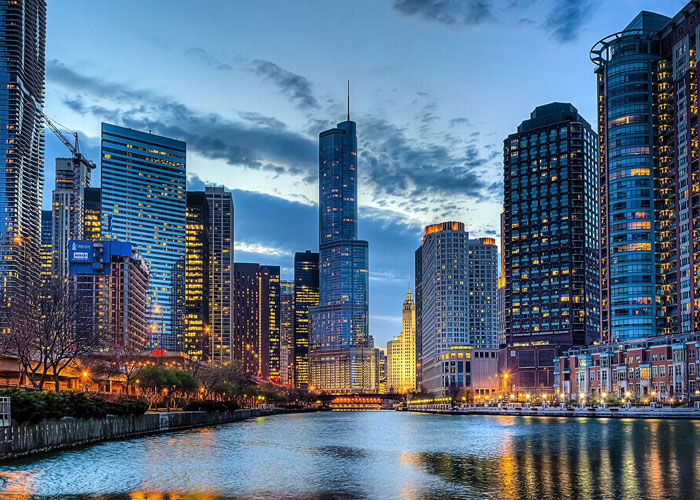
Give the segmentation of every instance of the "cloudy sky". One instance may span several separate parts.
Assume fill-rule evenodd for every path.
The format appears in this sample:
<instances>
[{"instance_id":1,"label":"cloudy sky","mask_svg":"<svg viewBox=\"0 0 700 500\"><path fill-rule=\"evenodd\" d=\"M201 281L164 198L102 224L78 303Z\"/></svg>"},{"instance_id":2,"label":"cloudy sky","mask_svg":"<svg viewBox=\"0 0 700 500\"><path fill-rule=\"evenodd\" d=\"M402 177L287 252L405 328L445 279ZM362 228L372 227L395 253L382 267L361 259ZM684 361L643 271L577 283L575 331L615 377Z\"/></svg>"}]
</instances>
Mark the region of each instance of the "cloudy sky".
<instances>
[{"instance_id":1,"label":"cloudy sky","mask_svg":"<svg viewBox=\"0 0 700 500\"><path fill-rule=\"evenodd\" d=\"M351 114L358 131L360 194L360 237L370 241L370 329L380 347L400 331L401 304L407 287L413 280L413 252L419 244L424 225L445 220L464 221L473 237L498 236L502 185L501 142L538 105L553 101L570 101L595 125L595 82L588 50L598 39L622 29L642 9L673 15L687 2L683 0L269 0L242 1L210 0L121 0L117 2L52 0L48 3L46 113L70 129L78 130L89 158L98 161L100 121L146 130L187 141L189 186L197 190L210 183L224 185L235 193L236 260L282 266L283 278L292 279L293 252L317 249L318 133L344 119L346 79L351 81ZM66 156L62 145L48 133L44 206L49 208L55 156ZM93 184L99 184L99 171L93 175Z\"/></svg>"}]
</instances>

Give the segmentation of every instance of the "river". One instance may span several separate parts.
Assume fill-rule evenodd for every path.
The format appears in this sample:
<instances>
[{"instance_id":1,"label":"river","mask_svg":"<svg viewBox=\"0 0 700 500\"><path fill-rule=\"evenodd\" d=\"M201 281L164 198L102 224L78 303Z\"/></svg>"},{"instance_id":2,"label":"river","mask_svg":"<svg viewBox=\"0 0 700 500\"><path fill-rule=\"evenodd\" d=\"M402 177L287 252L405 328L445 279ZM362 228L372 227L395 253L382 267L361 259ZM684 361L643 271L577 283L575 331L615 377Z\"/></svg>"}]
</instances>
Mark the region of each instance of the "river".
<instances>
[{"instance_id":1,"label":"river","mask_svg":"<svg viewBox=\"0 0 700 500\"><path fill-rule=\"evenodd\" d=\"M0 465L0 498L81 499L253 499L466 498L493 499L700 499L700 421L476 416L444 416L385 411L373 412L321 413L272 416L218 426L104 443Z\"/></svg>"}]
</instances>

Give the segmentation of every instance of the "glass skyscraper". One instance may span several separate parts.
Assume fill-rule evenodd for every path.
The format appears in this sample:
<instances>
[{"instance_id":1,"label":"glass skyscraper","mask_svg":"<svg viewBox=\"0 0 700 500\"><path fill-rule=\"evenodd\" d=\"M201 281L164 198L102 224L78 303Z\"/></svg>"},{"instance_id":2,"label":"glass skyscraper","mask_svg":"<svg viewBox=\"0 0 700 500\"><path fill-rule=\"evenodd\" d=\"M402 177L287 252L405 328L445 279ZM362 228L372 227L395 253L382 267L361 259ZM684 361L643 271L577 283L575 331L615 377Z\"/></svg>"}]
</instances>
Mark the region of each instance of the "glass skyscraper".
<instances>
[{"instance_id":1,"label":"glass skyscraper","mask_svg":"<svg viewBox=\"0 0 700 500\"><path fill-rule=\"evenodd\" d=\"M23 291L25 283L38 283L41 266L40 249L42 192L44 181L44 148L43 117L45 70L46 4L44 0L31 0L15 1L1 0L0 5L0 51L3 55L0 59L0 297L11 299Z\"/></svg>"},{"instance_id":2,"label":"glass skyscraper","mask_svg":"<svg viewBox=\"0 0 700 500\"><path fill-rule=\"evenodd\" d=\"M210 354L210 334L211 330L209 318L210 308L209 303L210 285L209 287L210 267L209 205L204 192L187 192L185 278L185 303L184 342L183 351L193 358L199 360L208 361Z\"/></svg>"},{"instance_id":3,"label":"glass skyscraper","mask_svg":"<svg viewBox=\"0 0 700 500\"><path fill-rule=\"evenodd\" d=\"M364 363L377 363L376 353L368 354L371 349L368 328L368 282L369 270L367 241L359 240L357 226L357 148L356 123L347 119L336 127L321 133L319 139L319 269L320 305L311 309L311 347L310 358L311 370L311 385L317 389L335 392L362 391L377 391L376 366L364 367Z\"/></svg>"},{"instance_id":4,"label":"glass skyscraper","mask_svg":"<svg viewBox=\"0 0 700 500\"><path fill-rule=\"evenodd\" d=\"M700 169L698 165L698 99L697 52L700 36L696 2L690 2L673 19L643 10L622 32L607 36L590 50L597 78L601 174L601 268L602 330L604 341L624 341L700 330L700 201Z\"/></svg>"},{"instance_id":5,"label":"glass skyscraper","mask_svg":"<svg viewBox=\"0 0 700 500\"><path fill-rule=\"evenodd\" d=\"M319 253L307 251L295 253L294 262L294 381L295 387L308 388L308 372L310 332L310 320L309 309L319 305Z\"/></svg>"},{"instance_id":6,"label":"glass skyscraper","mask_svg":"<svg viewBox=\"0 0 700 500\"><path fill-rule=\"evenodd\" d=\"M132 242L135 249L142 254L150 267L149 300L153 347L176 351L181 350L183 331L184 297L178 297L176 291L184 277L186 206L186 142L109 124L102 123L102 161L101 176L102 198L102 238Z\"/></svg>"}]
</instances>

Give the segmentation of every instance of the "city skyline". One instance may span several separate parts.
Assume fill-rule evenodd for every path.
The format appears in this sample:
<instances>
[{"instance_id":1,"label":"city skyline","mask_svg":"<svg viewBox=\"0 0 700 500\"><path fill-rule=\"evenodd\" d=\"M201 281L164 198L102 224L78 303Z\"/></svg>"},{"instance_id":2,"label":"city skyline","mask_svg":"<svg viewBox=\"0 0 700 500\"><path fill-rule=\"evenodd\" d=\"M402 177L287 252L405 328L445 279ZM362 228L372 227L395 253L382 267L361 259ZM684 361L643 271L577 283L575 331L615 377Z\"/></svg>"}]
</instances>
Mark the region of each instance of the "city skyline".
<instances>
[{"instance_id":1,"label":"city skyline","mask_svg":"<svg viewBox=\"0 0 700 500\"><path fill-rule=\"evenodd\" d=\"M345 79L351 78L352 106L360 139L360 238L371 241L370 328L379 346L400 332L400 296L412 278L412 258L407 253L389 257L394 247L414 248L426 225L443 220L460 220L476 236L497 236L501 196L501 139L536 105L557 100L573 103L590 123L595 123L595 75L587 52L596 41L626 25L642 8L672 16L684 1L617 2L591 6L589 2L567 2L570 21L554 15L553 1L541 1L536 8L506 6L523 2L492 2L491 11L480 17L469 10L439 13L419 9L411 16L408 1L368 2L359 10L309 3L300 19L313 24L321 16L327 17L327 27L306 35L278 20L290 15L290 7L274 2L257 5L228 16L226 4L214 4L222 19L235 19L237 29L223 30L218 20L204 19L191 2L179 2L169 15L169 24L156 31L139 24L157 15L158 6L138 6L144 12L143 21L129 18L134 27L124 31L122 22L129 5L104 17L104 7L85 3L76 10L82 22L68 22L62 9L49 5L48 25L46 113L78 131L89 159L99 158L99 122L109 118L95 113L111 111L133 120L132 126L189 142L190 189L203 190L201 179L231 188L241 217L236 221L237 255L241 261L263 261L282 266L282 279L292 279L293 252L316 248L316 204L315 151L315 137L345 116ZM332 29L351 34L359 49L348 54L347 68L332 62L334 71L321 70L327 49L320 49ZM53 158L66 155L62 145L47 133L45 206L51 189ZM136 97L146 106L161 109L147 120L124 111L133 110ZM199 126L224 143L207 158L202 152L214 144L196 130ZM233 146L241 146L249 164L227 164ZM415 62L408 69L385 61L399 60L406 46ZM263 27L274 24L278 35L261 39L250 26ZM393 142L407 150L395 159L379 153ZM479 201L470 193L483 183L494 186ZM458 55L445 55L439 47L456 45L464 48ZM471 60L479 60L486 78L474 76ZM194 32L182 38L183 24L196 19ZM452 176L460 193L442 191ZM374 20L360 29L359 12ZM297 49L285 48L284 39L294 36ZM397 41L380 32L381 25L389 26ZM289 220L271 220L279 211L289 214ZM434 174L420 166L445 165ZM163 68L149 67L153 59L163 59ZM533 84L518 89L520 80L530 80ZM518 78L500 78L504 69ZM390 137L386 144L378 142L380 133ZM521 51L531 55L535 64L520 56ZM182 116L174 112L176 104L184 106ZM174 79L170 67L183 68ZM207 119L212 112L217 116L216 124ZM291 218L305 221L289 227ZM380 165L393 175L387 180ZM376 56L369 48L382 47Z\"/></svg>"}]
</instances>

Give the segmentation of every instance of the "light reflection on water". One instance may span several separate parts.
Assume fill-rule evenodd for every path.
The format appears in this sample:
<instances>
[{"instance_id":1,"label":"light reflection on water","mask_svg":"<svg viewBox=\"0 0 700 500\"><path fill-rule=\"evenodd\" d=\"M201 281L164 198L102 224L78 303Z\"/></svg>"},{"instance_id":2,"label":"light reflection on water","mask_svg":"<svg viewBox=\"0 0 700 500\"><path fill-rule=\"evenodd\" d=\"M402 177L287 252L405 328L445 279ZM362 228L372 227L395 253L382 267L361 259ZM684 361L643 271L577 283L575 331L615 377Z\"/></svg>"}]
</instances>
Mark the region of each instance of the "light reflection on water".
<instances>
[{"instance_id":1,"label":"light reflection on water","mask_svg":"<svg viewBox=\"0 0 700 500\"><path fill-rule=\"evenodd\" d=\"M531 417L437 416L390 412L350 412L275 416L209 428L107 443L0 465L0 498L140 500L172 500L240 498L307 499L403 498L416 500L425 498L552 499L653 499L698 498L696 478L700 477L700 421L540 418Z\"/></svg>"}]
</instances>

